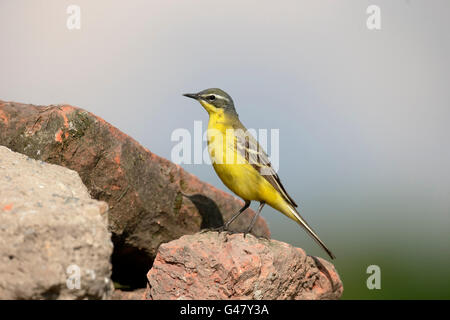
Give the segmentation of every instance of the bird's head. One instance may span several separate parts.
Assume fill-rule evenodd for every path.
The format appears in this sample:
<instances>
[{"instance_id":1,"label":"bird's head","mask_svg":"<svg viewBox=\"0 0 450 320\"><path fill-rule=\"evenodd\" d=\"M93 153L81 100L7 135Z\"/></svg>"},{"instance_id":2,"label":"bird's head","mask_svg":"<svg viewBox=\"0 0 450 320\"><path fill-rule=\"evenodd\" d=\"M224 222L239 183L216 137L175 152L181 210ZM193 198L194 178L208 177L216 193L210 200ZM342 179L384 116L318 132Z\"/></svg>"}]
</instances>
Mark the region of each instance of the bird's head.
<instances>
[{"instance_id":1,"label":"bird's head","mask_svg":"<svg viewBox=\"0 0 450 320\"><path fill-rule=\"evenodd\" d=\"M220 89L216 88L209 88L211 89L206 89L197 93L191 94L182 94L185 96L196 100L206 109L209 114L219 113L223 112L236 114L234 103L231 97L227 93Z\"/></svg>"}]
</instances>

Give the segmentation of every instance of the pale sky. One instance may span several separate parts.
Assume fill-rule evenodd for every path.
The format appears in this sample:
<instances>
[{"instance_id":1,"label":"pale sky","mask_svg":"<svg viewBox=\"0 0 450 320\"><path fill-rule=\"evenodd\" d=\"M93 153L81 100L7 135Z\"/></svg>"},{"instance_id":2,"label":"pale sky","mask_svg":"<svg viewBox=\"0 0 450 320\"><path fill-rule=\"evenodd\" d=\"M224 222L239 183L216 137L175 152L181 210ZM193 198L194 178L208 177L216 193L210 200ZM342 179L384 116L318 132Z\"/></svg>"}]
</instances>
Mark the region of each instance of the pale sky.
<instances>
[{"instance_id":1,"label":"pale sky","mask_svg":"<svg viewBox=\"0 0 450 320\"><path fill-rule=\"evenodd\" d=\"M314 227L325 242L334 243L335 251L362 241L369 244L392 243L402 234L401 243L411 244L420 239L439 248L450 246L450 168L449 123L450 115L450 36L450 2L444 1L176 1L50 1L0 0L0 100L39 104L67 103L84 108L102 117L160 156L168 158L175 143L169 139L176 128L192 130L196 119L207 123L207 115L200 105L180 94L219 86L233 97L242 122L250 128L280 129L280 176L289 193L299 204L304 216ZM299 227L271 209L265 209L262 214L268 221L275 238L301 246L316 254L321 252ZM185 169L217 187L226 190L209 165L182 165ZM68 30L66 7L75 3L81 7L81 30ZM381 8L381 30L368 30L366 9L372 3Z\"/></svg>"}]
</instances>

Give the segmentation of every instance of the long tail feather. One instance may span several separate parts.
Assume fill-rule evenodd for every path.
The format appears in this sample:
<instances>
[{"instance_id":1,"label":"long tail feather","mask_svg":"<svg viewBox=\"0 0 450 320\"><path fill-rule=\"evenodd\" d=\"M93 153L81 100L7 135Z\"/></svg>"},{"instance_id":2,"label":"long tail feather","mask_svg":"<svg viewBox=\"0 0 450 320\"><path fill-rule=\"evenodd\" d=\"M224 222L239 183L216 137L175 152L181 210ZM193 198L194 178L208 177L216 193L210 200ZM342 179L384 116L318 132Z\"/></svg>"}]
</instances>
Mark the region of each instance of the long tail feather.
<instances>
[{"instance_id":1,"label":"long tail feather","mask_svg":"<svg viewBox=\"0 0 450 320\"><path fill-rule=\"evenodd\" d=\"M300 224L316 242L325 250L332 260L336 258L335 256L320 239L315 232L302 217L297 211L296 209L289 205L289 209L293 216L294 220L296 220L298 224Z\"/></svg>"}]
</instances>

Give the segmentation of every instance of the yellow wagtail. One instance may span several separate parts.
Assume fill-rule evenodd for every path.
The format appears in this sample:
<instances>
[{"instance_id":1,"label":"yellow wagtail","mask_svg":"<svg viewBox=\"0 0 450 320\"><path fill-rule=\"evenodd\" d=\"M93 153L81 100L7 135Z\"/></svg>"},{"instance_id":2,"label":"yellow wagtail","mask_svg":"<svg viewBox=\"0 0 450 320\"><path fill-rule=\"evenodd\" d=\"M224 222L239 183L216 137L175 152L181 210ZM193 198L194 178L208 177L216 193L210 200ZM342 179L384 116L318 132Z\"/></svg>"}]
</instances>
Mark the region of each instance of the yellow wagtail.
<instances>
[{"instance_id":1,"label":"yellow wagtail","mask_svg":"<svg viewBox=\"0 0 450 320\"><path fill-rule=\"evenodd\" d=\"M264 205L267 204L284 214L302 226L327 253L332 259L336 258L333 254L318 237L314 231L295 209L297 205L287 193L271 164L266 152L262 149L256 139L251 135L240 121L235 109L233 100L227 93L220 89L212 88L193 94L184 94L184 96L195 99L205 108L209 115L207 135L208 148L214 168L219 177L226 186L245 201L245 205L223 226L224 230L228 229L229 225L246 209L250 206L251 201L259 201L260 205L246 232L250 232Z\"/></svg>"}]
</instances>

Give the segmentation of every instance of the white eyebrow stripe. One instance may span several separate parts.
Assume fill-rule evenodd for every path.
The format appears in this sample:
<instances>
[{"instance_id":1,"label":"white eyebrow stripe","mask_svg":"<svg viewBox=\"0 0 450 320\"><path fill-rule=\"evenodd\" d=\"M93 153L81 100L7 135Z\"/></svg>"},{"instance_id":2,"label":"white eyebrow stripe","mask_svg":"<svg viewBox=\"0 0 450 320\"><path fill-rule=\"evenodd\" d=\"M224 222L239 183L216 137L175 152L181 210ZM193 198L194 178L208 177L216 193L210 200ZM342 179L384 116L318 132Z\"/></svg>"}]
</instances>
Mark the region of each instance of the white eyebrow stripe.
<instances>
[{"instance_id":1,"label":"white eyebrow stripe","mask_svg":"<svg viewBox=\"0 0 450 320\"><path fill-rule=\"evenodd\" d=\"M216 98L228 101L229 102L231 101L227 98L218 94L214 93L215 94L205 94L201 96L205 98L206 98L211 95L214 95Z\"/></svg>"}]
</instances>

